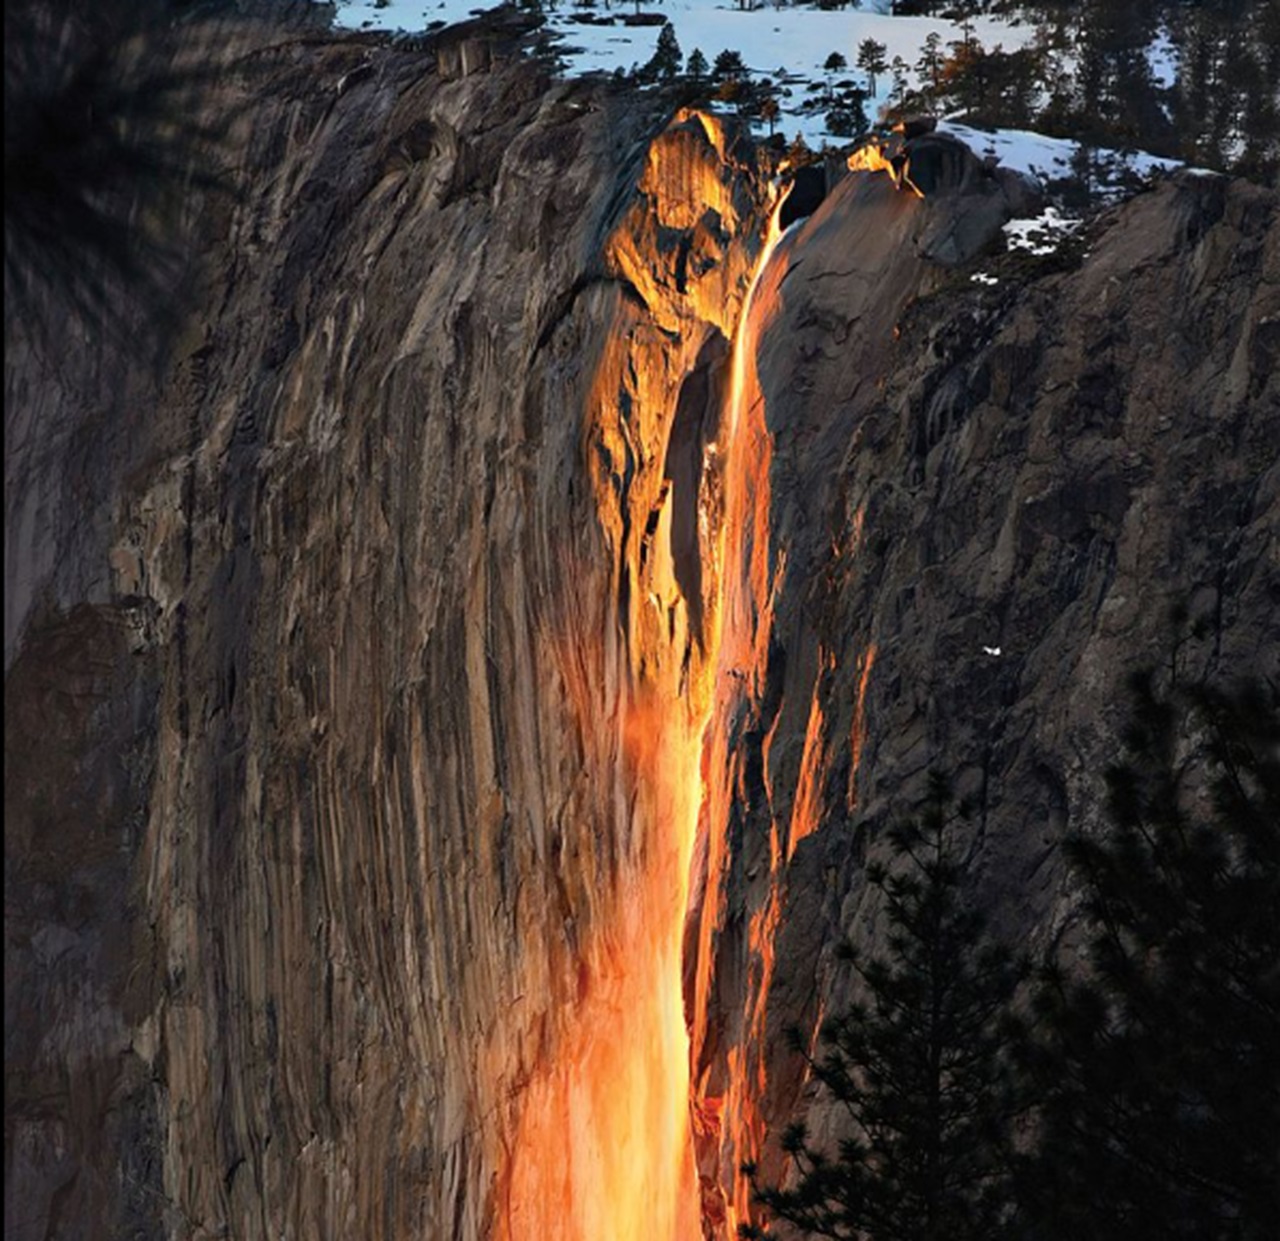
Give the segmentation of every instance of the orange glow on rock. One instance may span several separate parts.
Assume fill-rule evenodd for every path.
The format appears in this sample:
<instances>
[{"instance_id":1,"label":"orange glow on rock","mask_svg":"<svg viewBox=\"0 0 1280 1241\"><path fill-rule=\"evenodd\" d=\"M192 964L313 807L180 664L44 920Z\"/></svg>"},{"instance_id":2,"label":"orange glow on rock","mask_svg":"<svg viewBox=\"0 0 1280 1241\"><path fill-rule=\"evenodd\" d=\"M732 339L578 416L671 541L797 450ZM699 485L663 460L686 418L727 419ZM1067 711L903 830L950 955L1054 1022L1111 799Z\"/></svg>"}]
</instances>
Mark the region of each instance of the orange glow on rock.
<instances>
[{"instance_id":1,"label":"orange glow on rock","mask_svg":"<svg viewBox=\"0 0 1280 1241\"><path fill-rule=\"evenodd\" d=\"M819 673L815 678L811 707L805 738L797 790L793 806L787 851L788 862L792 859L796 846L818 827L821 811L820 796L826 773L825 752L823 733L824 719L820 697L823 670L829 671L835 667L834 655L829 655L820 659Z\"/></svg>"},{"instance_id":2,"label":"orange glow on rock","mask_svg":"<svg viewBox=\"0 0 1280 1241\"><path fill-rule=\"evenodd\" d=\"M723 511L712 555L720 605L713 609L711 650L715 652L715 691L702 757L703 804L699 820L697 895L692 917L693 980L690 1027L694 1062L699 1064L707 1038L716 941L724 924L727 874L730 861L726 834L732 802L739 793L738 757L732 750L731 722L747 703L762 694L775 596L786 566L770 538L772 438L766 423L756 359L761 334L778 313L780 274L770 262L783 236L776 208L735 333L730 386L721 446L711 445L710 474L723 477ZM765 1020L774 967L773 945L781 912L781 895L777 889L780 849L776 823L770 832L770 894L752 916L748 930L750 1009L739 1045L727 1048L725 1082L697 1081L692 1105L701 1127L698 1149L704 1227L710 1237L731 1238L750 1217L750 1185L737 1170L742 1161L756 1158L765 1132L759 1104L766 1086Z\"/></svg>"},{"instance_id":3,"label":"orange glow on rock","mask_svg":"<svg viewBox=\"0 0 1280 1241\"><path fill-rule=\"evenodd\" d=\"M500 1234L506 1241L545 1238L549 1241L682 1241L699 1235L689 1116L688 1043L681 985L682 932L697 791L674 788L660 773L688 765L693 735L667 721L658 703L644 699L624 705L619 733L624 769L636 798L618 807L630 829L631 856L622 859L623 876L607 921L579 949L578 996L561 1030L544 1032L554 1044L547 1069L524 1088Z\"/></svg>"},{"instance_id":4,"label":"orange glow on rock","mask_svg":"<svg viewBox=\"0 0 1280 1241\"><path fill-rule=\"evenodd\" d=\"M865 731L864 727L865 703L868 684L877 653L877 646L873 643L864 652L860 659L858 681L850 738L851 761L846 799L848 811L852 811L857 806L857 789L856 782L860 766ZM861 513L859 513L859 529L861 524Z\"/></svg>"},{"instance_id":5,"label":"orange glow on rock","mask_svg":"<svg viewBox=\"0 0 1280 1241\"><path fill-rule=\"evenodd\" d=\"M694 472L672 472L666 465L682 384L715 332L732 337L743 275L741 251L725 252L723 236L741 231L734 201L750 206L728 161L726 136L719 120L685 112L652 144L633 205L607 241L604 257L612 282L591 292L613 324L593 367L582 444L599 527L594 553L612 566L616 614L601 616L598 648L567 638L554 652L555 684L564 689L566 724L578 733L592 795L551 813L568 817L594 806L586 835L598 855L575 864L595 885L563 900L583 925L566 926L568 966L550 969L566 998L531 1035L529 1079L513 1084L515 1130L498 1196L497 1238L504 1241L688 1241L701 1237L703 1212L693 1158L694 1133L719 1128L718 1101L692 1090L683 965L691 865L703 795L704 733L709 715L720 620L717 544L723 539L722 472L711 451ZM685 599L676 562L678 540L693 538L701 565L701 598Z\"/></svg>"},{"instance_id":6,"label":"orange glow on rock","mask_svg":"<svg viewBox=\"0 0 1280 1241\"><path fill-rule=\"evenodd\" d=\"M923 194L910 178L910 161L904 154L889 155L879 143L872 141L854 151L847 159L847 165L850 171L886 172L898 190L906 190L918 197L924 198Z\"/></svg>"},{"instance_id":7,"label":"orange glow on rock","mask_svg":"<svg viewBox=\"0 0 1280 1241\"><path fill-rule=\"evenodd\" d=\"M599 616L599 642L566 639L550 655L567 722L582 741L584 781L600 781L579 803L548 809L548 820L586 823L573 839L598 845L591 857L575 860L576 887L564 894L566 952L529 965L564 1000L528 1032L528 1078L512 1084L513 1139L497 1191L496 1241L729 1241L751 1216L750 1188L738 1165L762 1154L767 1110L770 1001L791 866L800 843L819 828L841 726L834 711L836 654L817 650L811 698L793 703L783 736L807 721L798 772L793 758L776 765L796 787L774 790L770 758L783 716L775 716L763 745L767 840L740 928L742 1007L725 1018L723 997L714 994L726 921L732 815L748 800L738 724L763 698L777 598L786 573L786 556L770 529L772 443L756 359L764 333L780 312L784 263L771 261L783 242L776 209L745 293L741 250L703 264L725 234L741 232L724 131L715 119L683 112L650 149L636 200L605 246L611 285L588 293L614 321L593 368L583 445L600 537L588 550L612 566L616 615ZM666 466L681 386L716 331L733 340L726 399L711 442L695 441L695 467L683 474ZM861 659L851 740L855 773L861 748L863 703L875 650ZM699 599L684 598L689 576L675 549L696 542ZM684 251L670 243L675 232L689 241Z\"/></svg>"},{"instance_id":8,"label":"orange glow on rock","mask_svg":"<svg viewBox=\"0 0 1280 1241\"><path fill-rule=\"evenodd\" d=\"M695 1075L693 1109L705 1236L713 1241L732 1241L740 1225L754 1222L750 1183L740 1172L741 1163L766 1158L766 1123L791 1087L770 1082L769 1067L778 1031L771 1023L778 937L787 912L789 874L799 845L822 826L838 743L831 714L835 702L848 700L838 683L836 652L820 648L815 652L812 688L797 722L795 708L778 707L760 745L760 788L748 788L742 737L764 698L776 603L787 571L786 553L771 528L773 446L756 359L762 338L781 310L781 287L788 265L774 257L782 240L776 227L771 231L735 337L730 395L722 444L723 511L713 560L721 605L715 610L716 679L702 762L703 795L690 916L690 1032ZM747 918L744 932L728 926L728 883L731 870L743 863L729 852L730 823L750 815L760 863L746 874L745 910L735 906L735 916ZM871 646L858 661L852 725L854 771L848 779L851 796L860 757L864 704L876 650ZM805 732L797 770L775 754L780 735L802 722ZM855 513L845 554L856 555L862 539L863 512ZM720 969L729 970L733 1001L718 993ZM794 779L794 787L774 787L784 779Z\"/></svg>"}]
</instances>

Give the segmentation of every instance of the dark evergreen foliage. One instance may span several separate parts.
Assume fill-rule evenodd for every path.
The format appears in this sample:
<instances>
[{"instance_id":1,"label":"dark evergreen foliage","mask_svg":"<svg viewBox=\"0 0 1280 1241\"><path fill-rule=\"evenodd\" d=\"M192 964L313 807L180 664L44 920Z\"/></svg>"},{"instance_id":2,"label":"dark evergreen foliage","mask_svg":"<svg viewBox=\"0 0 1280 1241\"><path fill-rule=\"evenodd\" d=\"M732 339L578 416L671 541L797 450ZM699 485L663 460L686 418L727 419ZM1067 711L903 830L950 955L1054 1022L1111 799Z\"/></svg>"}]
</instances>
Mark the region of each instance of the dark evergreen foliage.
<instances>
[{"instance_id":1,"label":"dark evergreen foliage","mask_svg":"<svg viewBox=\"0 0 1280 1241\"><path fill-rule=\"evenodd\" d=\"M645 75L653 79L674 77L679 73L683 58L673 26L668 22L661 27L653 56L645 67Z\"/></svg>"},{"instance_id":2,"label":"dark evergreen foliage","mask_svg":"<svg viewBox=\"0 0 1280 1241\"><path fill-rule=\"evenodd\" d=\"M1107 0L1048 0L1020 5L990 1L984 4L910 6L912 11L940 10L965 19L961 34L936 70L925 50L916 70L927 69L932 82L928 102L941 110L962 109L976 123L1030 128L1114 149L1140 149L1273 182L1280 171L1280 0L1149 0L1121 5ZM978 12L1016 12L1038 23L1037 43L1015 51L983 47L968 20Z\"/></svg>"},{"instance_id":3,"label":"dark evergreen foliage","mask_svg":"<svg viewBox=\"0 0 1280 1241\"><path fill-rule=\"evenodd\" d=\"M876 78L888 70L887 51L886 45L868 37L859 44L856 62L857 66L867 74L870 95L876 94Z\"/></svg>"},{"instance_id":4,"label":"dark evergreen foliage","mask_svg":"<svg viewBox=\"0 0 1280 1241\"><path fill-rule=\"evenodd\" d=\"M730 49L723 49L716 57L713 65L712 74L713 79L717 81L730 80L740 80L748 76L748 71L740 52Z\"/></svg>"},{"instance_id":5,"label":"dark evergreen foliage","mask_svg":"<svg viewBox=\"0 0 1280 1241\"><path fill-rule=\"evenodd\" d=\"M1003 1235L1007 1213L1011 1128L1017 1102L1006 1049L1010 1026L1006 1017L1022 971L1009 952L988 938L982 916L963 897L964 874L944 783L935 777L923 815L892 830L892 867L869 867L868 882L884 895L888 952L867 956L846 950L863 986L864 998L822 1028L820 1051L810 1059L811 1074L847 1112L848 1132L833 1153L813 1145L803 1125L790 1129L782 1140L798 1174L793 1188L757 1185L757 1200L774 1216L817 1236L882 1241L990 1241ZM768 1236L762 1228L745 1228L743 1236Z\"/></svg>"},{"instance_id":6,"label":"dark evergreen foliage","mask_svg":"<svg viewBox=\"0 0 1280 1241\"><path fill-rule=\"evenodd\" d=\"M1280 714L1275 687L1262 686L1231 693L1201 688L1158 694L1149 675L1136 686L1136 709L1126 738L1130 758L1108 773L1112 830L1104 840L1076 835L1067 844L1072 863L1086 887L1087 971L1070 975L1057 965L1047 969L1036 993L1036 1029L1023 1054L1042 1105L1041 1142L1025 1169L1023 1187L1031 1237L1168 1241L1259 1241L1280 1236Z\"/></svg>"},{"instance_id":7,"label":"dark evergreen foliage","mask_svg":"<svg viewBox=\"0 0 1280 1241\"><path fill-rule=\"evenodd\" d=\"M1136 679L1122 761L1106 773L1109 826L1102 836L1073 833L1063 847L1083 894L1081 952L1056 951L1015 1007L1018 970L961 902L963 868L950 852L944 796L937 784L922 819L893 833L894 868L871 868L868 880L886 894L889 933L884 954L854 961L863 984L864 1000L823 1028L821 1053L808 1058L812 1075L847 1112L848 1132L835 1151L816 1148L803 1125L788 1130L782 1142L794 1165L789 1187L757 1186L758 1201L800 1234L860 1241L932 1241L1006 1237L1014 1241L1265 1241L1280 1235L1280 689L1264 681L1234 690L1177 684L1181 649L1175 645L1161 692L1154 672Z\"/></svg>"}]
</instances>

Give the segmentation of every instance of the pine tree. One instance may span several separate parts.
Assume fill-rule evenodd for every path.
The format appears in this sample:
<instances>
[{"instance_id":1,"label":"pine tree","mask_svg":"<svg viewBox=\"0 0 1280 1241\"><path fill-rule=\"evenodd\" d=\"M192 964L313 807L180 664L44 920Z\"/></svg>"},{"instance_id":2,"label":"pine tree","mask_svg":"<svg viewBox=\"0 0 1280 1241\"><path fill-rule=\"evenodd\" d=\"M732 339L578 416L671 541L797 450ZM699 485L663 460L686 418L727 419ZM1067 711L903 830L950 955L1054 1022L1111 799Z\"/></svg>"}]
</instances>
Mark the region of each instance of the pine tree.
<instances>
[{"instance_id":1,"label":"pine tree","mask_svg":"<svg viewBox=\"0 0 1280 1241\"><path fill-rule=\"evenodd\" d=\"M825 114L825 126L828 133L835 137L847 139L857 134L864 126L857 114L842 105L833 108Z\"/></svg>"},{"instance_id":2,"label":"pine tree","mask_svg":"<svg viewBox=\"0 0 1280 1241\"><path fill-rule=\"evenodd\" d=\"M863 1241L990 1241L1001 1236L1009 1189L1011 1125L1016 1103L1006 1054L1007 1014L1022 971L1009 953L988 937L981 914L964 904L963 875L945 783L934 777L922 817L891 831L892 867L869 866L868 882L884 896L888 952L867 957L848 949L865 998L823 1027L820 1051L808 1059L812 1075L845 1110L851 1126L834 1156L813 1145L803 1124L788 1129L781 1142L795 1166L794 1188L756 1185L757 1200L772 1216L818 1236ZM765 1228L746 1227L742 1236L767 1237Z\"/></svg>"},{"instance_id":3,"label":"pine tree","mask_svg":"<svg viewBox=\"0 0 1280 1241\"><path fill-rule=\"evenodd\" d=\"M721 81L727 80L734 81L739 81L748 75L748 71L739 51L724 48L715 58L712 74L714 80Z\"/></svg>"},{"instance_id":4,"label":"pine tree","mask_svg":"<svg viewBox=\"0 0 1280 1241\"><path fill-rule=\"evenodd\" d=\"M909 82L908 73L908 65L902 57L896 55L890 65L893 77L893 98L897 108L902 108L905 104Z\"/></svg>"},{"instance_id":5,"label":"pine tree","mask_svg":"<svg viewBox=\"0 0 1280 1241\"><path fill-rule=\"evenodd\" d=\"M654 54L646 66L646 74L653 78L673 78L679 73L683 57L672 24L668 21L662 27L658 36Z\"/></svg>"},{"instance_id":6,"label":"pine tree","mask_svg":"<svg viewBox=\"0 0 1280 1241\"><path fill-rule=\"evenodd\" d=\"M865 93L858 88L847 88L833 95L831 101L832 105L825 118L827 131L835 137L850 138L867 129L867 119L864 107Z\"/></svg>"},{"instance_id":7,"label":"pine tree","mask_svg":"<svg viewBox=\"0 0 1280 1241\"><path fill-rule=\"evenodd\" d=\"M945 90L954 105L969 114L980 112L987 98L989 61L987 54L980 41L975 38L969 38L962 41L956 40L948 44L951 54L944 62L942 69L942 79Z\"/></svg>"},{"instance_id":8,"label":"pine tree","mask_svg":"<svg viewBox=\"0 0 1280 1241\"><path fill-rule=\"evenodd\" d=\"M768 124L770 137L773 136L780 113L780 106L775 96L771 94L765 97L760 106L759 111L760 117Z\"/></svg>"},{"instance_id":9,"label":"pine tree","mask_svg":"<svg viewBox=\"0 0 1280 1241\"><path fill-rule=\"evenodd\" d=\"M934 30L927 35L921 50L921 55L915 66L917 74L926 84L926 90L930 98L938 93L943 57L941 47L941 36Z\"/></svg>"},{"instance_id":10,"label":"pine tree","mask_svg":"<svg viewBox=\"0 0 1280 1241\"><path fill-rule=\"evenodd\" d=\"M876 76L887 71L888 67L886 45L868 37L859 44L856 65L867 73L869 85L869 95L876 95Z\"/></svg>"},{"instance_id":11,"label":"pine tree","mask_svg":"<svg viewBox=\"0 0 1280 1241\"><path fill-rule=\"evenodd\" d=\"M847 69L848 62L844 55L838 51L833 51L826 59L823 66L827 76L826 81L826 98L829 104L832 97L832 76Z\"/></svg>"},{"instance_id":12,"label":"pine tree","mask_svg":"<svg viewBox=\"0 0 1280 1241\"><path fill-rule=\"evenodd\" d=\"M820 157L808 147L802 132L797 132L786 150L785 162L792 168L801 168L814 162Z\"/></svg>"},{"instance_id":13,"label":"pine tree","mask_svg":"<svg viewBox=\"0 0 1280 1241\"><path fill-rule=\"evenodd\" d=\"M1035 999L1040 1028L1024 1054L1043 1101L1042 1139L1022 1181L1033 1235L1106 1241L1259 1241L1280 1236L1280 700L1272 685L1231 693L1200 689L1157 692L1151 675L1139 679L1127 762L1107 773L1113 829L1106 839L1074 836L1067 853L1086 889L1088 970L1083 977L1069 977L1056 965L1046 969Z\"/></svg>"},{"instance_id":14,"label":"pine tree","mask_svg":"<svg viewBox=\"0 0 1280 1241\"><path fill-rule=\"evenodd\" d=\"M701 49L695 47L689 56L686 63L686 72L695 83L701 81L707 76L709 67L705 56Z\"/></svg>"}]
</instances>

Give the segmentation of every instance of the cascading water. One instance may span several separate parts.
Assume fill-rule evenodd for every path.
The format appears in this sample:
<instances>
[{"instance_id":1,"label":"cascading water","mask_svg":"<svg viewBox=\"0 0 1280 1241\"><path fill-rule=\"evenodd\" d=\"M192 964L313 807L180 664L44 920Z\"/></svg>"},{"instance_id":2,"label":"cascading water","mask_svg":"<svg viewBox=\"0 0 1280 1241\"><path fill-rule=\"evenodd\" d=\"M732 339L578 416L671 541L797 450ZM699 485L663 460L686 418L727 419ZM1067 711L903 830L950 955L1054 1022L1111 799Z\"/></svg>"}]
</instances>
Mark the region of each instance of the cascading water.
<instances>
[{"instance_id":1,"label":"cascading water","mask_svg":"<svg viewBox=\"0 0 1280 1241\"><path fill-rule=\"evenodd\" d=\"M769 438L758 407L754 355L759 333L762 281L782 234L776 209L745 296L733 346L730 390L721 422L721 443L707 445L699 505L699 546L704 559L701 651L677 701L651 695L634 678L622 678L615 750L622 773L614 838L630 841L607 925L581 945L577 1002L558 1031L551 1066L524 1086L498 1233L506 1241L695 1241L706 1229L707 1192L700 1194L693 1147L708 1096L690 1077L690 1033L704 1022L708 956L689 938L691 871L705 877L707 857L723 858L722 813L702 803L719 785L703 778L725 731L711 726L716 713L732 709L730 671L751 661L755 599L767 586ZM655 555L649 562L650 584L663 598L680 592ZM650 544L661 548L669 539L670 507L662 507ZM684 990L691 944L697 957L693 995ZM692 865L696 841L703 861Z\"/></svg>"},{"instance_id":2,"label":"cascading water","mask_svg":"<svg viewBox=\"0 0 1280 1241\"><path fill-rule=\"evenodd\" d=\"M697 801L663 776L686 762L692 734L678 721L658 721L642 702L629 702L622 708L619 746L644 795L621 809L635 838L643 843L630 860L608 928L583 947L579 970L579 1002L561 1038L553 1070L528 1086L514 1151L504 1236L510 1239L546 1238L550 1241L686 1241L699 1235L688 1113L688 1043L681 996L681 939Z\"/></svg>"},{"instance_id":3,"label":"cascading water","mask_svg":"<svg viewBox=\"0 0 1280 1241\"><path fill-rule=\"evenodd\" d=\"M698 1064L708 1031L708 1010L714 955L713 939L722 921L729 807L733 794L732 722L746 698L760 691L769 630L767 617L782 566L771 562L769 532L771 437L764 419L756 357L762 330L776 312L779 278L771 263L784 236L777 203L735 333L724 445L709 445L708 455L723 455L723 505L711 579L719 584L718 606L713 607L712 667L715 679L704 728L700 762L701 803L696 853L694 907L690 910L689 951L693 954L690 1022L693 1064ZM741 1048L729 1052L729 1081L717 1084L704 1077L693 1082L692 1112L699 1153L703 1224L712 1236L735 1236L737 1223L746 1219L746 1186L739 1184L736 1162L726 1169L719 1156L727 1148L738 1162L754 1156L762 1128L756 1109L764 1065L745 1063ZM757 955L771 964L770 946L777 915L777 901L750 928ZM758 1008L750 1020L762 1023L768 978L757 990ZM734 1185L726 1202L724 1190L726 1178ZM779 846L775 835L772 845L775 863Z\"/></svg>"}]
</instances>

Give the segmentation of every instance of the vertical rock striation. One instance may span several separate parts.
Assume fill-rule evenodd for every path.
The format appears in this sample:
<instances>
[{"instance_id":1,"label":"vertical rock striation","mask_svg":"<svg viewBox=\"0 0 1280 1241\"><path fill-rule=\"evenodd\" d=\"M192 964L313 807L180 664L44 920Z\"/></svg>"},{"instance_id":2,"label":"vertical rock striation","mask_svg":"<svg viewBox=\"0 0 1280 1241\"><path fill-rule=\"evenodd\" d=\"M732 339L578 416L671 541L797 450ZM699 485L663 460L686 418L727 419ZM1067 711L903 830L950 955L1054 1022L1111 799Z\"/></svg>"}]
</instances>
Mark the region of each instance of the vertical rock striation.
<instances>
[{"instance_id":1,"label":"vertical rock striation","mask_svg":"<svg viewBox=\"0 0 1280 1241\"><path fill-rule=\"evenodd\" d=\"M695 1231L679 956L696 787L702 668L702 442L715 428L725 358L763 216L752 158L715 121L662 118L599 86L552 84L471 32L436 55L296 41L245 52L226 89L257 95L243 138L243 196L233 207L210 202L203 218L205 284L161 374L73 342L57 370L10 323L7 593L7 976L7 1221L12 1236L80 1235L86 1227L144 1236L600 1237Z\"/></svg>"}]
</instances>

